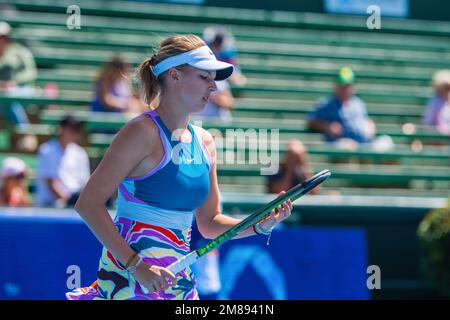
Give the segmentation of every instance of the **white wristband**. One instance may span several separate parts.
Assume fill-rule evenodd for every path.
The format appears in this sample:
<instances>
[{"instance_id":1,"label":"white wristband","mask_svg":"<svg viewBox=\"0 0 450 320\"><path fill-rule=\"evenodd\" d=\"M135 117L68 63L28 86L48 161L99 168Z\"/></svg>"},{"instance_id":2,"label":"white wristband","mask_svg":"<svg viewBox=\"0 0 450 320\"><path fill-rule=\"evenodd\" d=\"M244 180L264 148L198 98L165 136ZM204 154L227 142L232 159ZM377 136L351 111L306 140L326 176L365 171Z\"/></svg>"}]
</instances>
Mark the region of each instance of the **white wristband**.
<instances>
[{"instance_id":1,"label":"white wristband","mask_svg":"<svg viewBox=\"0 0 450 320\"><path fill-rule=\"evenodd\" d=\"M134 275L134 274L139 266L143 261L142 257L140 256L138 256L139 258L138 262L134 265L127 268L127 270L130 274Z\"/></svg>"},{"instance_id":2,"label":"white wristband","mask_svg":"<svg viewBox=\"0 0 450 320\"><path fill-rule=\"evenodd\" d=\"M256 231L261 234L266 235L270 235L273 229L273 227L268 230L264 230L260 225L260 223L257 223L255 226Z\"/></svg>"}]
</instances>

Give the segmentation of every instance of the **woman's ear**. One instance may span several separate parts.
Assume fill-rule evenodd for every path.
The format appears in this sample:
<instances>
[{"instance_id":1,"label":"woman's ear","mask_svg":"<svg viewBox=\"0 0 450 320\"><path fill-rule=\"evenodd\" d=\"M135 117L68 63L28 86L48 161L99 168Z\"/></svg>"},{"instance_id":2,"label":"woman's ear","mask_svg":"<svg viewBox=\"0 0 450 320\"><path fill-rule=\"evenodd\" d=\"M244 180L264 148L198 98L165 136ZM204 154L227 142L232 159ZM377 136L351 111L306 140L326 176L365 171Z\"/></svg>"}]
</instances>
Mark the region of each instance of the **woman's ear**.
<instances>
[{"instance_id":1,"label":"woman's ear","mask_svg":"<svg viewBox=\"0 0 450 320\"><path fill-rule=\"evenodd\" d=\"M180 79L180 72L179 70L175 68L172 68L168 70L168 77L170 80L177 81Z\"/></svg>"}]
</instances>

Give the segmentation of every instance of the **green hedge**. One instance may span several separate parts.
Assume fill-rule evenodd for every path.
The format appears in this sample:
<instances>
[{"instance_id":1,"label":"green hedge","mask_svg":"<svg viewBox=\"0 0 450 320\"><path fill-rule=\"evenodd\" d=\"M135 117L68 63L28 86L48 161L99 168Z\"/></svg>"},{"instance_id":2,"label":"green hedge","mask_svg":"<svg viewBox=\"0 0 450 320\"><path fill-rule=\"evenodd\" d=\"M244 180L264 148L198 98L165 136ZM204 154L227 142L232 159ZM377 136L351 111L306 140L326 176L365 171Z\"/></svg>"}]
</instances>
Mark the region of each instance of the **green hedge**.
<instances>
[{"instance_id":1,"label":"green hedge","mask_svg":"<svg viewBox=\"0 0 450 320\"><path fill-rule=\"evenodd\" d=\"M424 272L428 278L439 291L448 298L450 298L450 200L447 207L433 210L424 217L418 228L417 233L421 245L422 251L421 265Z\"/></svg>"}]
</instances>

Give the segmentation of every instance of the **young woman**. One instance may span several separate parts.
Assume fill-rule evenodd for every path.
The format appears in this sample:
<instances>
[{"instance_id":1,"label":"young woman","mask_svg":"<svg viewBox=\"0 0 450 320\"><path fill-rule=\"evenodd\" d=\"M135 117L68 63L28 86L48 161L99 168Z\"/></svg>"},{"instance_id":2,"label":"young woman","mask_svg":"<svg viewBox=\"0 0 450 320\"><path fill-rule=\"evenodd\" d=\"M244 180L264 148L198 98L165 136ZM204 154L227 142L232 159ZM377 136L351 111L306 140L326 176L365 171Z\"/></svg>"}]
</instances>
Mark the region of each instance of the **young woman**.
<instances>
[{"instance_id":1,"label":"young woman","mask_svg":"<svg viewBox=\"0 0 450 320\"><path fill-rule=\"evenodd\" d=\"M120 130L81 195L75 207L104 247L99 264L97 281L89 287L77 289L66 294L68 299L198 299L195 283L191 270L187 268L175 276L166 267L189 252L190 230L194 212L200 233L207 238L214 238L241 221L220 213L214 142L210 134L201 128L192 126L189 122L189 115L202 109L206 104L211 93L216 89L215 80L223 80L229 77L233 71L233 65L218 61L202 40L194 35L180 35L168 38L162 42L157 53L142 63L138 70L146 101L149 105L158 95L158 107L132 120ZM243 232L240 237L269 232L273 226L290 215L292 205L288 200L283 206L258 225ZM113 221L103 204L118 187L117 214Z\"/></svg>"},{"instance_id":2,"label":"young woman","mask_svg":"<svg viewBox=\"0 0 450 320\"><path fill-rule=\"evenodd\" d=\"M133 91L130 82L127 78L129 72L130 66L121 56L115 56L110 61L106 62L99 72L99 74L96 81L93 100L91 103L91 110L97 112L142 112L144 105L133 95Z\"/></svg>"}]
</instances>

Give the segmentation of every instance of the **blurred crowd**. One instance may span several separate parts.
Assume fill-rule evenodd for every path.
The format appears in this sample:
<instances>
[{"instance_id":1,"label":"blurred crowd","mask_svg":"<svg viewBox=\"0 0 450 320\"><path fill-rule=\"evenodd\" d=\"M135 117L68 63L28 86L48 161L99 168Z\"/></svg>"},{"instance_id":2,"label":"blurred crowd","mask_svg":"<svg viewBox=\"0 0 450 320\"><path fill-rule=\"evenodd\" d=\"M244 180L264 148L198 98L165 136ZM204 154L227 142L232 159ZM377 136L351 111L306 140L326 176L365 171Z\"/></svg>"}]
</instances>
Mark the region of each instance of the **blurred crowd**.
<instances>
[{"instance_id":1,"label":"blurred crowd","mask_svg":"<svg viewBox=\"0 0 450 320\"><path fill-rule=\"evenodd\" d=\"M8 156L3 161L1 172L0 204L8 206L28 206L33 204L30 189L35 193L34 205L63 208L74 204L81 190L87 181L91 171L88 155L81 142L83 135L83 123L74 117L69 115L60 122L56 136L39 144L36 136L25 133L11 149L37 154L36 172L32 172L25 162L17 157ZM336 72L334 83L334 92L328 97L321 99L307 117L307 125L310 130L321 133L325 141L330 147L348 150L363 148L385 153L396 148L390 136L377 134L377 125L368 115L366 103L356 95L355 85L358 77L350 67L344 66ZM90 108L91 112L128 113L134 114L145 112L150 106L145 105L132 83L132 67L125 56L115 55L99 69L92 88L93 93ZM217 82L217 89L211 96L204 110L194 115L195 119L218 121L226 123L232 123L232 111L235 106L235 98L232 92L233 87L245 86L248 82L239 65L239 57L234 38L230 30L222 26L211 26L204 29L203 38L219 60L235 64L236 72L229 80ZM35 85L38 74L33 55L28 47L13 40L11 26L5 22L0 22L0 96L9 97L31 97L42 89ZM282 190L286 190L310 177L312 173L306 145L299 139L293 139L287 143L285 155L276 174L267 178L267 192L278 193ZM450 134L450 70L440 70L431 78L434 95L425 108L422 124L443 134ZM15 127L26 128L30 123L29 115L19 100L10 99L0 103L0 128L13 131ZM50 96L58 96L58 85L54 84L45 91ZM36 182L33 190L28 183L33 177ZM93 130L95 132L110 133L104 130Z\"/></svg>"}]
</instances>

